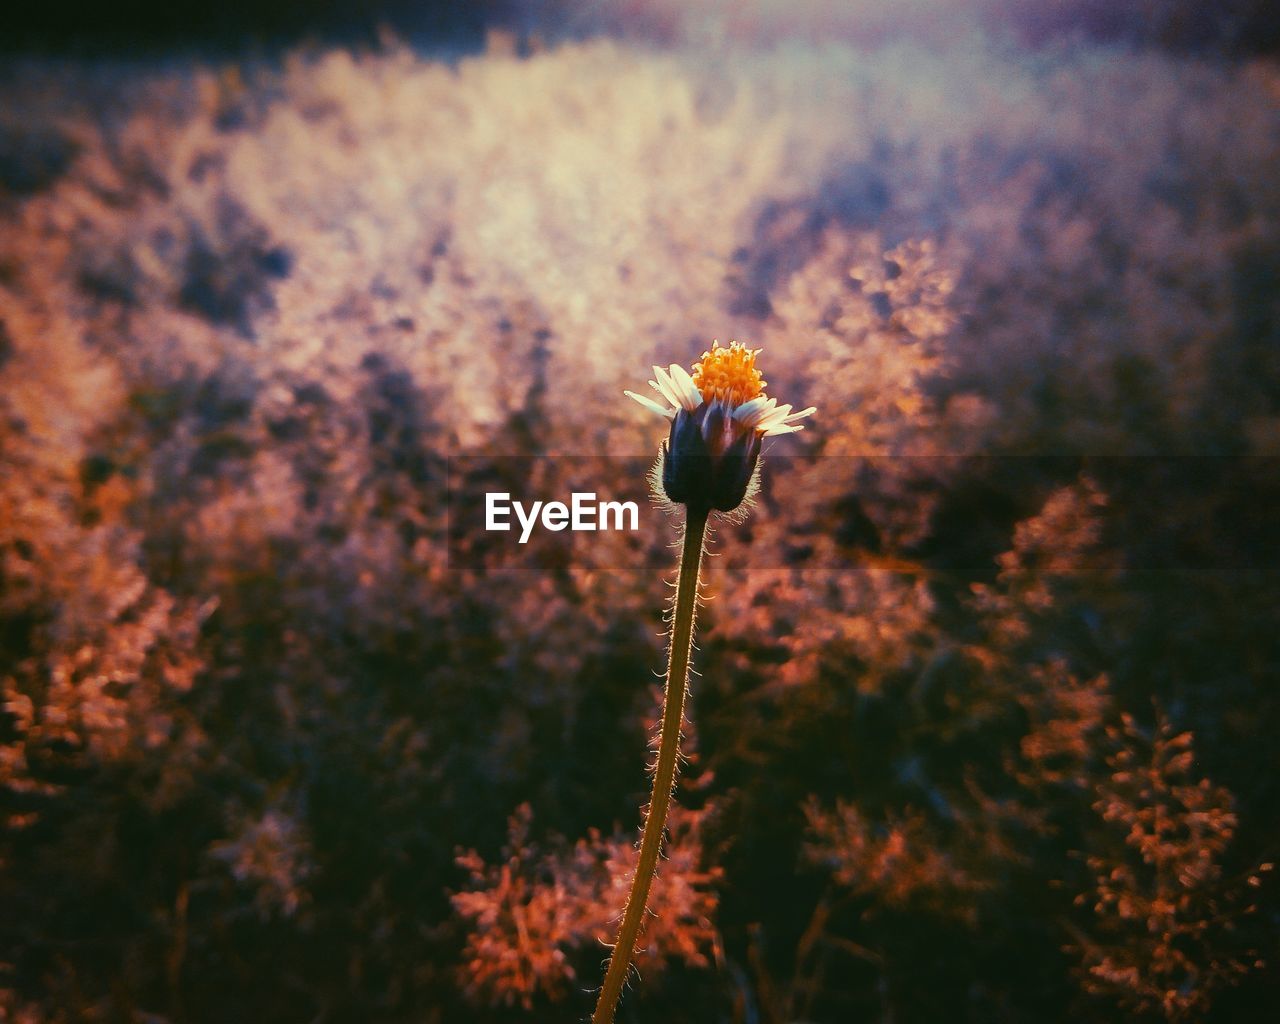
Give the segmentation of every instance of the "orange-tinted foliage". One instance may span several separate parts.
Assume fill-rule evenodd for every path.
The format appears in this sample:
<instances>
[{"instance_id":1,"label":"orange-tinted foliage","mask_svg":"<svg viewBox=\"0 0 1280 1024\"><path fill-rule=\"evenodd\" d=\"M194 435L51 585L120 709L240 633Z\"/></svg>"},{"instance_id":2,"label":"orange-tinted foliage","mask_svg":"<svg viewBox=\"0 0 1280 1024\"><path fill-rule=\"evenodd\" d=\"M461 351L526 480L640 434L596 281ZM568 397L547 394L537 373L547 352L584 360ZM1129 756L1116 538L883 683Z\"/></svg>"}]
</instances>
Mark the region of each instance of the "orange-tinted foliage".
<instances>
[{"instance_id":1,"label":"orange-tinted foliage","mask_svg":"<svg viewBox=\"0 0 1280 1024\"><path fill-rule=\"evenodd\" d=\"M1084 47L1036 55L973 35L742 47L746 29L664 48L607 39L443 62L389 41L374 52L302 49L268 61L179 69L17 63L0 88L0 1021L562 1021L585 1015L633 862L674 534L613 532L521 562L449 502L450 481L542 499L634 489L633 462L502 456L652 455L661 423L621 397L656 362L689 364L716 338L759 347L771 393L822 412L764 454L764 486L750 520L714 526L689 713L699 760L681 790L626 1013L656 1021L1264 1019L1276 995L1276 890L1262 866L1275 851L1280 591L1274 510L1280 497L1280 206L1276 68Z\"/></svg>"}]
</instances>

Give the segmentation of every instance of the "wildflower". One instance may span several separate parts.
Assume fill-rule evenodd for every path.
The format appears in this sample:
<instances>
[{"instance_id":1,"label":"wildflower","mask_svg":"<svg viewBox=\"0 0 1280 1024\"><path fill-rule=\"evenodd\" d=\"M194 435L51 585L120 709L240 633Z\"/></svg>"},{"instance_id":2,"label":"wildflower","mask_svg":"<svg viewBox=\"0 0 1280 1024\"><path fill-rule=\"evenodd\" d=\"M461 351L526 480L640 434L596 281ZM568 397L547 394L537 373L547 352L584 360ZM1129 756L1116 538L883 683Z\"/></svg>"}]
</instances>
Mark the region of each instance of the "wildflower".
<instances>
[{"instance_id":1,"label":"wildflower","mask_svg":"<svg viewBox=\"0 0 1280 1024\"><path fill-rule=\"evenodd\" d=\"M795 422L814 413L814 407L795 413L763 394L766 384L754 363L759 351L734 342L726 349L715 343L694 366L692 375L677 363L665 370L655 365L651 386L670 403L670 408L629 391L625 394L671 421L670 437L662 444L658 477L668 499L686 505L680 561L670 620L671 627L661 729L649 808L645 816L635 873L591 1024L612 1024L645 913L660 854L666 817L677 772L707 522L712 510L731 511L743 502L753 482L763 437L802 430Z\"/></svg>"},{"instance_id":2,"label":"wildflower","mask_svg":"<svg viewBox=\"0 0 1280 1024\"><path fill-rule=\"evenodd\" d=\"M669 407L628 390L624 394L671 421L670 437L662 445L661 478L663 491L671 501L702 508L729 512L740 505L750 489L764 437L795 432L804 428L795 422L816 412L813 407L798 412L763 393L767 385L754 363L761 349L749 349L736 341L726 348L716 342L688 372L680 364L653 368L655 377L649 385L670 403Z\"/></svg>"}]
</instances>

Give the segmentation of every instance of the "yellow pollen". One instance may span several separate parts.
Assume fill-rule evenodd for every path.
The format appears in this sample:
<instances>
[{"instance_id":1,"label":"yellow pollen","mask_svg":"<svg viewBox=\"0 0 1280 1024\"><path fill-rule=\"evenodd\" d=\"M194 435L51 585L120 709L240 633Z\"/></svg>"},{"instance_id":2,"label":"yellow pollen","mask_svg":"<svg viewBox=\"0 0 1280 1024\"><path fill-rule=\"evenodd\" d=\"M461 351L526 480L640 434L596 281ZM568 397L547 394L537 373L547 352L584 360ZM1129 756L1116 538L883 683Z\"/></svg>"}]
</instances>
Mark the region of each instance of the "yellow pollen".
<instances>
[{"instance_id":1,"label":"yellow pollen","mask_svg":"<svg viewBox=\"0 0 1280 1024\"><path fill-rule=\"evenodd\" d=\"M693 366L692 379L705 401L709 402L716 398L726 400L736 407L760 395L766 386L761 374L755 367L755 359L761 349L750 349L735 341L727 348L719 347L719 342L713 342L713 348L703 353L700 361Z\"/></svg>"}]
</instances>

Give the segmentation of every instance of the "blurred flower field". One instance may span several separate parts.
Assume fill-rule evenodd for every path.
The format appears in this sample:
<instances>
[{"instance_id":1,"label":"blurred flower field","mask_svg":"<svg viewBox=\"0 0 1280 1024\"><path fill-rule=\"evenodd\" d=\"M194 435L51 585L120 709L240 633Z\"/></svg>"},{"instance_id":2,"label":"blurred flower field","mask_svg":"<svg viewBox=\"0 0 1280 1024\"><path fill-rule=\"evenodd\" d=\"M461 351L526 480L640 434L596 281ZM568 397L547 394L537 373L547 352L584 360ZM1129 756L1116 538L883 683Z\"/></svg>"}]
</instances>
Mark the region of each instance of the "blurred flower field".
<instances>
[{"instance_id":1,"label":"blurred flower field","mask_svg":"<svg viewBox=\"0 0 1280 1024\"><path fill-rule=\"evenodd\" d=\"M771 387L821 414L783 440L758 509L711 561L673 835L622 1020L759 1022L1168 1020L1263 1021L1277 1002L1280 674L1280 187L1280 72L1275 65L1088 44L1035 49L960 32L946 39L647 42L609 37L439 60L390 39L366 50L299 46L283 56L190 66L8 60L0 88L0 1022L566 1021L585 1017L627 884L656 709L670 550L660 541L604 533L576 559L516 567L489 554L482 528L447 523L450 459L501 476L524 464L540 492L620 491L633 481L578 478L571 455L650 455L655 421L621 396L655 363L690 362L716 337L762 346Z\"/></svg>"}]
</instances>

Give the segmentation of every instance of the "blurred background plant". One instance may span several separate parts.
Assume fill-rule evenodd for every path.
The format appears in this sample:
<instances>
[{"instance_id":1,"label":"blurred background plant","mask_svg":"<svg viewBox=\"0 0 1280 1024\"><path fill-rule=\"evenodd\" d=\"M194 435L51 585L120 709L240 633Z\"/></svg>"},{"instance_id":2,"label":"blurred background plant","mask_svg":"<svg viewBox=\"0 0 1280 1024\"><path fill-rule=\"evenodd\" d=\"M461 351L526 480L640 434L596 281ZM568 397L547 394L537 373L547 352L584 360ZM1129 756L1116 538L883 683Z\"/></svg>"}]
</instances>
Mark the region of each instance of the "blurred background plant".
<instances>
[{"instance_id":1,"label":"blurred background plant","mask_svg":"<svg viewBox=\"0 0 1280 1024\"><path fill-rule=\"evenodd\" d=\"M312 43L189 64L5 57L0 96L0 1020L555 1021L586 1015L627 870L653 712L668 551L660 539L603 533L575 559L510 566L481 532L445 522L450 455L502 480L513 455L652 454L652 424L618 397L650 363L689 359L714 336L766 346L772 388L824 412L774 460L757 511L711 568L692 713L699 735L628 1014L638 1021L1266 1019L1277 1002L1276 777L1280 596L1275 455L1280 448L1280 75L1240 3L1201 37L1170 3L1165 21L1113 17L1092 4L1039 4L1035 31L980 4L846 16L824 6L618 4L488 10L489 51L465 39L444 60L386 36L355 46ZM546 493L574 489L580 464L552 459L523 464ZM603 473L583 487L608 494L635 484Z\"/></svg>"}]
</instances>

